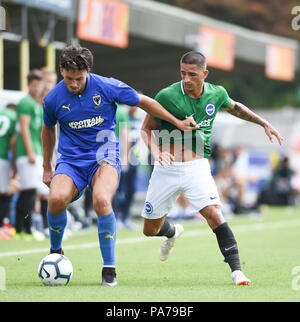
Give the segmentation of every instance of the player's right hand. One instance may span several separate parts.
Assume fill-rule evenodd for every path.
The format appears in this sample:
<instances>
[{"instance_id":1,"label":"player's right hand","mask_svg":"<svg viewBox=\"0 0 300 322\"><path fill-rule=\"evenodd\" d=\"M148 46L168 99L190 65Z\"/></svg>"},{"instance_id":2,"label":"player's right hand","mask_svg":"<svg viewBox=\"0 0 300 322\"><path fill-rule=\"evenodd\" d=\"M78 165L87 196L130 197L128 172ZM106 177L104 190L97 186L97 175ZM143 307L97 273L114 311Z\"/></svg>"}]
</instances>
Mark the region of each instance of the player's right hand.
<instances>
[{"instance_id":1,"label":"player's right hand","mask_svg":"<svg viewBox=\"0 0 300 322\"><path fill-rule=\"evenodd\" d=\"M28 155L28 159L29 163L34 164L35 164L36 160L35 153L31 152L33 153L29 153Z\"/></svg>"},{"instance_id":2,"label":"player's right hand","mask_svg":"<svg viewBox=\"0 0 300 322\"><path fill-rule=\"evenodd\" d=\"M185 131L190 130L194 130L199 128L199 126L195 121L193 117L194 116L189 116L183 120L179 121L179 123L177 127L181 130Z\"/></svg>"},{"instance_id":3,"label":"player's right hand","mask_svg":"<svg viewBox=\"0 0 300 322\"><path fill-rule=\"evenodd\" d=\"M43 177L43 183L45 183L49 188L50 186L50 185L54 172L52 169L46 170L44 168Z\"/></svg>"}]
</instances>

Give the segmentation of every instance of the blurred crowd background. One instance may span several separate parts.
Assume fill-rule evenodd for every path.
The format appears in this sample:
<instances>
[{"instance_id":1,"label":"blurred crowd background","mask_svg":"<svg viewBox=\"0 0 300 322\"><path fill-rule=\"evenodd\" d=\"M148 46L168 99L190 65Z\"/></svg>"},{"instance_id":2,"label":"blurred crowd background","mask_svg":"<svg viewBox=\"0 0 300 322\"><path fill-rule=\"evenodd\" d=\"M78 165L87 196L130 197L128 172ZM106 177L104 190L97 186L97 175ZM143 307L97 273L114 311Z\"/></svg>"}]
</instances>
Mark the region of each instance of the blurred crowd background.
<instances>
[{"instance_id":1,"label":"blurred crowd background","mask_svg":"<svg viewBox=\"0 0 300 322\"><path fill-rule=\"evenodd\" d=\"M45 210L47 206L47 194L40 195L36 190L33 213L23 215L21 226L17 205L20 194L20 178L12 154L15 144L16 137L20 136L20 110L23 100L30 96L38 109L42 110L42 98L61 78L57 64L61 49L71 43L78 43L91 49L95 58L94 72L104 76L118 78L147 95L154 97L158 90L180 79L178 64L182 54L189 50L201 50L208 56L209 81L225 87L232 98L245 104L270 122L284 136L284 144L282 148L275 142L270 144L261 127L233 117L225 112L219 112L213 128L211 167L223 204L224 215L228 218L245 215L257 218L263 216L268 206L281 205L285 213L300 202L300 111L299 34L293 20L299 11L291 0L282 5L280 1L217 1L213 0L197 1L153 1L65 0L61 2L24 0L0 1L5 11L5 25L0 34L0 150L7 148L10 169L0 168L0 183L9 174L8 188L0 191L0 239L30 239L43 240L48 234ZM139 229L140 214L143 207L147 188L152 169L153 161L140 137L140 130L145 114L140 108L119 105L117 112L117 125L116 130L123 148L121 152L122 170L119 187L113 202L119 229ZM91 191L87 188L83 197L69 206L66 237L76 231L93 226L96 221L96 215L92 208ZM203 220L200 214L191 212L188 201L182 193L169 216L174 220ZM30 92L28 75L33 72L41 73L40 92L34 95ZM6 120L8 114L13 125L9 133ZM0 164L6 158L0 155Z\"/></svg>"}]
</instances>

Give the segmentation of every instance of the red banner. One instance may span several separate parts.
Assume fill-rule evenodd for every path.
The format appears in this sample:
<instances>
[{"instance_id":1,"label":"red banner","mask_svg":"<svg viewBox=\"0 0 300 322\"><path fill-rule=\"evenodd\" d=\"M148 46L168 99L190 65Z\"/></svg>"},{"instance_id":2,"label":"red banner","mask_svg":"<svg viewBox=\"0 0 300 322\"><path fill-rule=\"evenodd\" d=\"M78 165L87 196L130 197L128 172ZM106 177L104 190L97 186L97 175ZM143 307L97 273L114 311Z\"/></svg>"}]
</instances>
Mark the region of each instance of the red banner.
<instances>
[{"instance_id":1,"label":"red banner","mask_svg":"<svg viewBox=\"0 0 300 322\"><path fill-rule=\"evenodd\" d=\"M119 1L101 0L80 0L79 5L79 12L77 28L77 34L78 38L89 41L96 42L118 47L124 48L128 46L128 33L129 11L128 4Z\"/></svg>"}]
</instances>

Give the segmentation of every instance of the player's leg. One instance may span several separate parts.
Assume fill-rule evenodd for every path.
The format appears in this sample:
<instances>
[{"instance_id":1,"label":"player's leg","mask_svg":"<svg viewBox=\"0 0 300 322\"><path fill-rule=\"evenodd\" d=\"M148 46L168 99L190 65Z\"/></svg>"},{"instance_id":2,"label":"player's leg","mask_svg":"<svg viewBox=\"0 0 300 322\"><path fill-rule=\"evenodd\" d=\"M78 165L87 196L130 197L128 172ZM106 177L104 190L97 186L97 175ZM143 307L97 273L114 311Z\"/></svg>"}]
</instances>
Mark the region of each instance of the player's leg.
<instances>
[{"instance_id":1,"label":"player's leg","mask_svg":"<svg viewBox=\"0 0 300 322\"><path fill-rule=\"evenodd\" d=\"M12 197L11 195L3 194L0 193L0 227L2 226L3 222L4 219L7 218L9 219L10 211L10 206Z\"/></svg>"},{"instance_id":2,"label":"player's leg","mask_svg":"<svg viewBox=\"0 0 300 322\"><path fill-rule=\"evenodd\" d=\"M7 193L9 189L10 179L10 165L9 161L2 159L0 159L0 174L1 172L0 181L0 226L1 228L2 224L4 218L9 218L10 206L12 197L9 195Z\"/></svg>"},{"instance_id":3,"label":"player's leg","mask_svg":"<svg viewBox=\"0 0 300 322\"><path fill-rule=\"evenodd\" d=\"M78 190L71 177L65 174L56 174L53 178L50 185L50 190L48 204L47 217L49 228L49 233L51 248L51 253L55 252L62 253L62 242L65 228L67 224L67 216L66 209L68 205L78 194Z\"/></svg>"},{"instance_id":4,"label":"player's leg","mask_svg":"<svg viewBox=\"0 0 300 322\"><path fill-rule=\"evenodd\" d=\"M86 166L83 161L77 162L74 160L63 160L60 158L57 162L55 172L51 181L49 195L47 216L51 246L51 252L63 253L61 248L64 231L67 224L67 214L66 209L69 203L79 198L82 194L87 184L86 174L87 170Z\"/></svg>"},{"instance_id":5,"label":"player's leg","mask_svg":"<svg viewBox=\"0 0 300 322\"><path fill-rule=\"evenodd\" d=\"M144 231L143 231L146 236L159 237L165 237L161 244L159 251L159 258L162 262L168 259L174 247L175 241L181 236L184 231L183 225L179 224L172 224L166 219L167 215L165 215L161 218L155 219L144 219Z\"/></svg>"},{"instance_id":6,"label":"player's leg","mask_svg":"<svg viewBox=\"0 0 300 322\"><path fill-rule=\"evenodd\" d=\"M219 247L221 252L224 257L224 261L229 264L230 268L232 272L232 278L235 284L240 285L248 285L252 282L247 278L245 277L241 270L240 258L237 243L234 235L228 224L223 217L220 206L218 205L209 205L201 210L200 212L207 221L209 225L215 234L218 242Z\"/></svg>"},{"instance_id":7,"label":"player's leg","mask_svg":"<svg viewBox=\"0 0 300 322\"><path fill-rule=\"evenodd\" d=\"M32 214L34 210L36 194L36 190L39 184L39 178L37 174L37 163L31 164L29 161L27 156L24 156L17 158L16 163L20 186L20 190L19 197L16 204L16 216L15 225L17 234L21 233L24 230L27 235L31 234Z\"/></svg>"},{"instance_id":8,"label":"player's leg","mask_svg":"<svg viewBox=\"0 0 300 322\"><path fill-rule=\"evenodd\" d=\"M228 263L232 271L237 270L241 270L240 260L239 255L237 243L233 234L229 226L223 217L220 206L218 205L210 205L205 207L200 211L201 215L205 218L208 224L216 236L220 250L224 257L226 263Z\"/></svg>"},{"instance_id":9,"label":"player's leg","mask_svg":"<svg viewBox=\"0 0 300 322\"><path fill-rule=\"evenodd\" d=\"M173 168L165 168L159 165L156 165L151 176L150 182L147 193L145 205L141 216L144 217L144 223L143 232L146 236L161 237L165 237L165 238L161 245L159 252L159 258L163 261L167 259L173 249L176 239L181 236L184 230L182 225L170 223L167 219L167 214L172 208L180 193L180 188L178 182L178 171Z\"/></svg>"},{"instance_id":10,"label":"player's leg","mask_svg":"<svg viewBox=\"0 0 300 322\"><path fill-rule=\"evenodd\" d=\"M241 267L237 243L233 234L230 228L225 220L221 211L221 204L216 185L212 176L211 175L210 167L207 159L200 159L192 164L190 168L186 167L185 180L185 194L194 209L199 210L202 216L206 219L208 224L215 234L216 235L219 247L225 259L233 272L241 272ZM240 278L237 284L243 282L245 284L249 284L249 280L243 277L241 282ZM242 277L240 273L238 277Z\"/></svg>"},{"instance_id":11,"label":"player's leg","mask_svg":"<svg viewBox=\"0 0 300 322\"><path fill-rule=\"evenodd\" d=\"M117 285L115 266L115 256L116 234L116 220L112 205L112 201L118 184L119 174L115 167L108 163L102 163L98 168L94 174L91 183L93 194L93 206L98 216L98 232L100 248L103 260L102 281L102 285L106 285L113 286Z\"/></svg>"}]
</instances>

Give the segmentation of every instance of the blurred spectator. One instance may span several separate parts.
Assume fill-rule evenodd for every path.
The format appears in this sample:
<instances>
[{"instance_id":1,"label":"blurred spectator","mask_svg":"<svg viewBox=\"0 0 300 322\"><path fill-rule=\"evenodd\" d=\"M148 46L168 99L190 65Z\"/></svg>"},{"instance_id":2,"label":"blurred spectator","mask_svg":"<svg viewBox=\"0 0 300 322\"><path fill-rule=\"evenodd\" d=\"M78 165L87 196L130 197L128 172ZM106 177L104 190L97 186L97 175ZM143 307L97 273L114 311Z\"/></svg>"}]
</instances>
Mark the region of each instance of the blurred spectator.
<instances>
[{"instance_id":1,"label":"blurred spectator","mask_svg":"<svg viewBox=\"0 0 300 322\"><path fill-rule=\"evenodd\" d=\"M294 200L295 194L291 183L294 172L289 165L289 158L285 156L282 159L274 170L274 171L270 179L263 188L260 192L258 196L256 207L257 208L263 204L274 205L294 205Z\"/></svg>"},{"instance_id":2,"label":"blurred spectator","mask_svg":"<svg viewBox=\"0 0 300 322\"><path fill-rule=\"evenodd\" d=\"M122 168L121 167L120 179L116 194L115 194L113 202L113 207L116 215L118 227L122 229L125 225L126 218L124 214L124 204L126 203L127 179L126 175L129 168L128 159L129 152L130 146L129 138L130 126L130 121L128 107L122 105L118 105L116 116L116 126L115 130L116 134L119 138L120 150L120 157Z\"/></svg>"},{"instance_id":3,"label":"blurred spectator","mask_svg":"<svg viewBox=\"0 0 300 322\"><path fill-rule=\"evenodd\" d=\"M39 103L43 88L43 76L41 70L33 70L27 75L29 95L21 100L17 106L18 124L18 130L16 141L16 160L17 170L20 181L20 192L16 207L16 217L15 224L18 238L23 231L26 237L32 236L31 233L32 215L34 210L36 194L36 190L43 185L42 180L42 153L41 136L42 122L43 124L42 108Z\"/></svg>"},{"instance_id":4,"label":"blurred spectator","mask_svg":"<svg viewBox=\"0 0 300 322\"><path fill-rule=\"evenodd\" d=\"M0 227L2 226L4 218L9 219L10 217L11 194L9 193L10 185L11 178L15 177L16 172L15 168L14 155L11 155L11 152L14 152L15 140L15 128L17 119L17 115L13 108L13 104L9 104L6 108L0 110L0 175Z\"/></svg>"},{"instance_id":5,"label":"blurred spectator","mask_svg":"<svg viewBox=\"0 0 300 322\"><path fill-rule=\"evenodd\" d=\"M221 149L219 153L219 156L217 161L218 165L214 175L222 203L225 204L228 202L231 196L231 191L233 187L234 182L233 179L233 172L232 168L233 162L233 156L232 152L228 149Z\"/></svg>"},{"instance_id":6,"label":"blurred spectator","mask_svg":"<svg viewBox=\"0 0 300 322\"><path fill-rule=\"evenodd\" d=\"M222 150L219 144L214 144L212 147L212 151L210 159L209 158L211 169L212 175L215 176L216 172L217 174L221 165L221 156Z\"/></svg>"},{"instance_id":7,"label":"blurred spectator","mask_svg":"<svg viewBox=\"0 0 300 322\"><path fill-rule=\"evenodd\" d=\"M45 67L41 69L43 76L43 88L42 93L41 95L42 99L56 86L57 80L57 76L56 72L52 71Z\"/></svg>"},{"instance_id":8,"label":"blurred spectator","mask_svg":"<svg viewBox=\"0 0 300 322\"><path fill-rule=\"evenodd\" d=\"M16 111L16 107L17 108L16 104L12 103L8 103L6 107L7 108L11 110Z\"/></svg>"},{"instance_id":9,"label":"blurred spectator","mask_svg":"<svg viewBox=\"0 0 300 322\"><path fill-rule=\"evenodd\" d=\"M45 185L41 185L42 188L38 190L38 196L37 194L35 209L36 213L38 213L42 215L43 227L45 233L47 234L48 223L47 218L48 199L49 195L49 190L47 186ZM54 88L57 82L57 76L56 72L52 71L45 67L41 69L43 80L43 85L42 92L40 96L40 102L42 105L44 97Z\"/></svg>"},{"instance_id":10,"label":"blurred spectator","mask_svg":"<svg viewBox=\"0 0 300 322\"><path fill-rule=\"evenodd\" d=\"M237 195L235 203L234 213L238 214L243 213L246 209L244 205L244 199L246 191L249 181L249 156L247 151L242 147L237 147L234 151L234 157L232 169L233 180L233 184L237 190Z\"/></svg>"}]
</instances>

